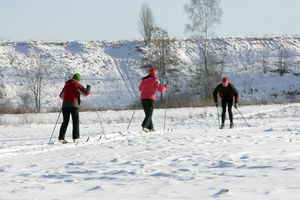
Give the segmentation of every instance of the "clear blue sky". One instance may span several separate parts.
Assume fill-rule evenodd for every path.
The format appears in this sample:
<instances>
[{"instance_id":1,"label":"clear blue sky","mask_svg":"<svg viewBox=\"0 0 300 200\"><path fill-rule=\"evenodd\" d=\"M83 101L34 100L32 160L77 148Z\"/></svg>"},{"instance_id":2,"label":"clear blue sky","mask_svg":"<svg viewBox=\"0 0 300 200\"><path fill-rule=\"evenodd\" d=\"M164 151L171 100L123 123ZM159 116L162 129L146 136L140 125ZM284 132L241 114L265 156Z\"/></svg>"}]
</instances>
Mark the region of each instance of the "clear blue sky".
<instances>
[{"instance_id":1,"label":"clear blue sky","mask_svg":"<svg viewBox=\"0 0 300 200\"><path fill-rule=\"evenodd\" d=\"M156 23L168 31L170 36L183 37L189 37L185 30L185 26L188 22L188 17L184 10L183 5L189 3L189 0L0 0L0 39L23 40L33 39L58 40L108 40L131 39L142 39L137 28L137 22L142 3L147 1L153 13ZM223 11L221 24L216 27L214 33L219 36L246 36L277 35L290 34L295 35L300 33L300 0L222 0L221 6Z\"/></svg>"}]
</instances>

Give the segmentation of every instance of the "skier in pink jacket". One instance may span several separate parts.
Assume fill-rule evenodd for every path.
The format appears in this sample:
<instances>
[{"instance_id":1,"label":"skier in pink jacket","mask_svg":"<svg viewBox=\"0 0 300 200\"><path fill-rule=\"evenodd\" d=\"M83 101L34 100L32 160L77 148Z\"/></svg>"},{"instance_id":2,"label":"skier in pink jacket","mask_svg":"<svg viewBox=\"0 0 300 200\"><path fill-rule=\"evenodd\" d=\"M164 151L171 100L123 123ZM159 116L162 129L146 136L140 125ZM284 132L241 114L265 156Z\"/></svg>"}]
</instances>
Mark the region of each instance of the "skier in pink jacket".
<instances>
[{"instance_id":1,"label":"skier in pink jacket","mask_svg":"<svg viewBox=\"0 0 300 200\"><path fill-rule=\"evenodd\" d=\"M139 91L141 92L141 96L140 97L145 114L145 117L142 124L142 128L144 132L154 131L153 123L152 120L152 116L154 108L154 104L156 99L156 91L158 91L162 93L167 90L168 86L165 86L161 85L157 77L157 72L156 68L150 66L149 71L149 75L145 77L142 78L139 87Z\"/></svg>"}]
</instances>

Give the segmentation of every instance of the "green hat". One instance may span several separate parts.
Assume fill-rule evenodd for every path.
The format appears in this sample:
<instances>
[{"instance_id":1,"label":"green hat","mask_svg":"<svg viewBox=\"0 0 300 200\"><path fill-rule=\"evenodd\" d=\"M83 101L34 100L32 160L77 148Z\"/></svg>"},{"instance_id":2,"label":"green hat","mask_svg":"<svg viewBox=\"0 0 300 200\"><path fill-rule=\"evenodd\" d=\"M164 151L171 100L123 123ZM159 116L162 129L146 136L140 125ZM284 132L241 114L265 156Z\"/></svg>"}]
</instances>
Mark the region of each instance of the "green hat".
<instances>
[{"instance_id":1,"label":"green hat","mask_svg":"<svg viewBox=\"0 0 300 200\"><path fill-rule=\"evenodd\" d=\"M79 73L75 73L77 74L74 74L72 79L79 81L80 81L81 78Z\"/></svg>"}]
</instances>

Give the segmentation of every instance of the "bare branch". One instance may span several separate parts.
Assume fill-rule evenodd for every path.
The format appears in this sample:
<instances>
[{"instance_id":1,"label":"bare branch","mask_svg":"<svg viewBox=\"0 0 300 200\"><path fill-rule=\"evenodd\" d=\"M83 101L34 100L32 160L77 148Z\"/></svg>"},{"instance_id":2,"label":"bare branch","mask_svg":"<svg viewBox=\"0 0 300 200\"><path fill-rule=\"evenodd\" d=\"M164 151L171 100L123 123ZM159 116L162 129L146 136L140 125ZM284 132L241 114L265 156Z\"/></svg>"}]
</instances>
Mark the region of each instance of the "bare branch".
<instances>
[{"instance_id":1,"label":"bare branch","mask_svg":"<svg viewBox=\"0 0 300 200\"><path fill-rule=\"evenodd\" d=\"M143 3L140 14L140 17L138 23L138 27L139 31L141 34L144 40L146 46L149 44L152 38L152 35L154 27L154 18L152 12L147 3Z\"/></svg>"}]
</instances>

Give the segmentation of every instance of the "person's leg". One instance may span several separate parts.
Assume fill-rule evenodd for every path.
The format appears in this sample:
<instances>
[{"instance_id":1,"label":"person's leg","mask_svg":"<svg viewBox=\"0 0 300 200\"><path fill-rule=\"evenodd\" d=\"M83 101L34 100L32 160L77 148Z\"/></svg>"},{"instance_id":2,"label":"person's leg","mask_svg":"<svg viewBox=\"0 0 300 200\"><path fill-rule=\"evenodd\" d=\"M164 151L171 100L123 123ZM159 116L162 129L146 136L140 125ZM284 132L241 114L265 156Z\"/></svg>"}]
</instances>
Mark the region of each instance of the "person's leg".
<instances>
[{"instance_id":1,"label":"person's leg","mask_svg":"<svg viewBox=\"0 0 300 200\"><path fill-rule=\"evenodd\" d=\"M221 100L222 108L222 113L221 117L222 121L222 125L224 125L225 121L226 111L227 100L223 99Z\"/></svg>"},{"instance_id":2,"label":"person's leg","mask_svg":"<svg viewBox=\"0 0 300 200\"><path fill-rule=\"evenodd\" d=\"M148 127L152 125L152 129L153 127L152 120L153 106L154 104L152 100L147 99L143 99L142 102L143 108L145 113L145 117L143 121L142 126L143 128L147 128L149 129Z\"/></svg>"},{"instance_id":3,"label":"person's leg","mask_svg":"<svg viewBox=\"0 0 300 200\"><path fill-rule=\"evenodd\" d=\"M144 128L147 126L145 126L147 118L147 107L146 100L141 99L143 100L141 100L142 104L142 105L145 115L144 119L142 123L142 127Z\"/></svg>"},{"instance_id":4,"label":"person's leg","mask_svg":"<svg viewBox=\"0 0 300 200\"><path fill-rule=\"evenodd\" d=\"M73 133L72 131L73 135L72 133L73 140L80 138L79 129L79 112L78 108L72 108L71 111L73 126Z\"/></svg>"},{"instance_id":5,"label":"person's leg","mask_svg":"<svg viewBox=\"0 0 300 200\"><path fill-rule=\"evenodd\" d=\"M230 122L230 124L233 124L233 116L232 109L233 103L233 99L229 99L228 102L228 110Z\"/></svg>"},{"instance_id":6,"label":"person's leg","mask_svg":"<svg viewBox=\"0 0 300 200\"><path fill-rule=\"evenodd\" d=\"M154 101L150 100L152 101L149 101L149 111L148 115L149 119L149 123L147 127L149 130L154 130L153 122L152 119L154 108Z\"/></svg>"},{"instance_id":7,"label":"person's leg","mask_svg":"<svg viewBox=\"0 0 300 200\"><path fill-rule=\"evenodd\" d=\"M65 138L65 136L69 122L70 116L70 112L69 108L62 108L63 120L63 124L62 122L59 134L59 138L57 139L61 140L64 140Z\"/></svg>"}]
</instances>

